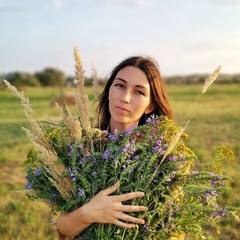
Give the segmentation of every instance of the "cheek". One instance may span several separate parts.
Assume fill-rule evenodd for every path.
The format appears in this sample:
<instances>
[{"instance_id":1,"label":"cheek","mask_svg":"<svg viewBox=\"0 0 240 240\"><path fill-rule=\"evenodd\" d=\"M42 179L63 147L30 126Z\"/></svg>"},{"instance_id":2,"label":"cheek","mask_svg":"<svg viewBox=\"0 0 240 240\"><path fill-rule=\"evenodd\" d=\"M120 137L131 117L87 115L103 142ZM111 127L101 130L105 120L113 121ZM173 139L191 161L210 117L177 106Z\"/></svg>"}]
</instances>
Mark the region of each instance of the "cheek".
<instances>
[{"instance_id":1,"label":"cheek","mask_svg":"<svg viewBox=\"0 0 240 240\"><path fill-rule=\"evenodd\" d=\"M139 110L140 111L144 112L145 110L149 105L149 101L148 100L144 100L142 101L138 99L136 99L135 104L135 108Z\"/></svg>"},{"instance_id":2,"label":"cheek","mask_svg":"<svg viewBox=\"0 0 240 240\"><path fill-rule=\"evenodd\" d=\"M110 88L109 91L108 97L109 101L109 105L112 100L114 94L113 93L112 88Z\"/></svg>"},{"instance_id":3,"label":"cheek","mask_svg":"<svg viewBox=\"0 0 240 240\"><path fill-rule=\"evenodd\" d=\"M109 101L109 109L110 109L112 105L113 105L115 101L116 95L113 90L113 89L110 88L109 91L108 99Z\"/></svg>"}]
</instances>

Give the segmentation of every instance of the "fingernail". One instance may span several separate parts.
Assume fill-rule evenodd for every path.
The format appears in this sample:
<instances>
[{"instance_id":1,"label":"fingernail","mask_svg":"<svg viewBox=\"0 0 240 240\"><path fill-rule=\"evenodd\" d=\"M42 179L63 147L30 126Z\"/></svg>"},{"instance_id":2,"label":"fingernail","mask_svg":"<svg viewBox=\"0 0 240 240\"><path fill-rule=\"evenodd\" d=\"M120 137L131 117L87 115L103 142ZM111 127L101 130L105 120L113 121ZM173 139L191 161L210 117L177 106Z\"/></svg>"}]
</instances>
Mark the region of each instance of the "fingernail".
<instances>
[{"instance_id":1,"label":"fingernail","mask_svg":"<svg viewBox=\"0 0 240 240\"><path fill-rule=\"evenodd\" d=\"M113 185L116 187L118 187L119 186L119 182L117 182Z\"/></svg>"}]
</instances>

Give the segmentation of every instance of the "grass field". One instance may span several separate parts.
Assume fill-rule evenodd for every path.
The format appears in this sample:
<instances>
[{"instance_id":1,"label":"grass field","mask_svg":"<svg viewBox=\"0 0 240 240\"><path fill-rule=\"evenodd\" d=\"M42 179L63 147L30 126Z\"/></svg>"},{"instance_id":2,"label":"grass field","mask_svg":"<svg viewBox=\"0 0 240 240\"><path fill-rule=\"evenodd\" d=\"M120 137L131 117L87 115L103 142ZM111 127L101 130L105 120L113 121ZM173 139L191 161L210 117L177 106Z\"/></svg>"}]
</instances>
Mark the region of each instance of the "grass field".
<instances>
[{"instance_id":1,"label":"grass field","mask_svg":"<svg viewBox=\"0 0 240 240\"><path fill-rule=\"evenodd\" d=\"M218 85L216 84L211 86L205 94L201 94L201 85L167 85L167 90L169 94L171 104L173 109L175 122L180 125L190 119L186 132L190 136L186 143L197 155L200 158L196 164L198 168L203 164L208 163L214 159L214 153L219 145L224 145L233 150L236 159L235 163L229 162L223 162L223 172L234 179L228 184L232 186L233 190L224 194L220 200L224 204L229 204L240 198L240 184L239 180L240 176L240 130L239 126L240 120L240 85ZM50 211L47 206L39 202L33 202L27 199L25 195L15 191L24 189L25 185L24 172L21 165L31 145L21 127L29 127L21 107L19 100L12 96L8 90L0 90L0 147L1 151L0 158L0 239L32 240L49 239L56 239L56 234L49 229ZM35 113L35 118L39 120L46 120L45 114L53 118L57 118L59 114L55 107L50 103L64 92L68 97L72 93L72 89L46 88L24 88L25 96L29 98ZM240 224L229 218L222 221L222 231L219 235L208 226L206 227L207 239L214 240L230 240L239 239L238 233L240 228ZM90 99L94 99L90 89L87 89ZM74 106L70 106L76 116L77 112ZM193 239L190 235L187 239Z\"/></svg>"}]
</instances>

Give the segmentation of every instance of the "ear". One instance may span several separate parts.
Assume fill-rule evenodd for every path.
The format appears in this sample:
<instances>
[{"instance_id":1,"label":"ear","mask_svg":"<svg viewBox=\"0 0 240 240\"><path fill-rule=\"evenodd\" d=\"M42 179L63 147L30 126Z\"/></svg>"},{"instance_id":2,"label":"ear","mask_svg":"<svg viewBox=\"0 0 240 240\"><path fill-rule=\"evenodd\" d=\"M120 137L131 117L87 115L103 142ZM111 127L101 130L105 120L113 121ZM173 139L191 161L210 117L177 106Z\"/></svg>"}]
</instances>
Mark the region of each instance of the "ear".
<instances>
[{"instance_id":1,"label":"ear","mask_svg":"<svg viewBox=\"0 0 240 240\"><path fill-rule=\"evenodd\" d=\"M151 104L150 103L146 109L145 109L144 113L147 114L148 114L154 110L154 106Z\"/></svg>"}]
</instances>

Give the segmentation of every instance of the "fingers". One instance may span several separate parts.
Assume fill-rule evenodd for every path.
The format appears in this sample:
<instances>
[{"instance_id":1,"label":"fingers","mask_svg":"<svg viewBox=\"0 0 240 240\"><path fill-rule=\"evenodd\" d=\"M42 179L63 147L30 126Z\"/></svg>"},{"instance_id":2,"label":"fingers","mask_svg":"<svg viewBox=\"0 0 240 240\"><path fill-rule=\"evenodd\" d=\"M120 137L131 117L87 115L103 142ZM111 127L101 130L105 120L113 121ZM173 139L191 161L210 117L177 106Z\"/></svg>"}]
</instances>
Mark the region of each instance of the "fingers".
<instances>
[{"instance_id":1,"label":"fingers","mask_svg":"<svg viewBox=\"0 0 240 240\"><path fill-rule=\"evenodd\" d=\"M145 223L144 219L134 217L127 214L123 214L120 219L124 221L124 222L128 222L132 224L132 223L139 224L143 224Z\"/></svg>"},{"instance_id":2,"label":"fingers","mask_svg":"<svg viewBox=\"0 0 240 240\"><path fill-rule=\"evenodd\" d=\"M147 207L145 206L137 206L125 205L121 205L121 211L124 212L143 212L147 210Z\"/></svg>"},{"instance_id":3,"label":"fingers","mask_svg":"<svg viewBox=\"0 0 240 240\"><path fill-rule=\"evenodd\" d=\"M121 202L129 200L136 198L143 197L144 195L144 193L142 192L132 192L130 193L123 194L119 195L115 195L115 197L114 195L115 201L119 201Z\"/></svg>"},{"instance_id":4,"label":"fingers","mask_svg":"<svg viewBox=\"0 0 240 240\"><path fill-rule=\"evenodd\" d=\"M134 228L137 226L134 224L130 223L126 223L119 220L118 220L112 224L114 224L114 225L124 228Z\"/></svg>"},{"instance_id":5,"label":"fingers","mask_svg":"<svg viewBox=\"0 0 240 240\"><path fill-rule=\"evenodd\" d=\"M119 188L120 184L118 182L108 188L103 190L98 193L100 195L107 195L105 196L109 195L114 192Z\"/></svg>"},{"instance_id":6,"label":"fingers","mask_svg":"<svg viewBox=\"0 0 240 240\"><path fill-rule=\"evenodd\" d=\"M144 219L136 218L123 213L121 213L120 217L119 215L115 223L114 224L121 227L127 228L131 228L135 227L136 224L143 224L145 223Z\"/></svg>"},{"instance_id":7,"label":"fingers","mask_svg":"<svg viewBox=\"0 0 240 240\"><path fill-rule=\"evenodd\" d=\"M144 193L142 192L132 192L130 193L129 193L118 195L113 196L115 200L116 201L120 202L130 200L136 198L143 197L144 195ZM119 188L120 185L117 181L117 183L113 185L108 188L103 190L98 193L100 195L107 195L105 196L109 195L114 192Z\"/></svg>"}]
</instances>

